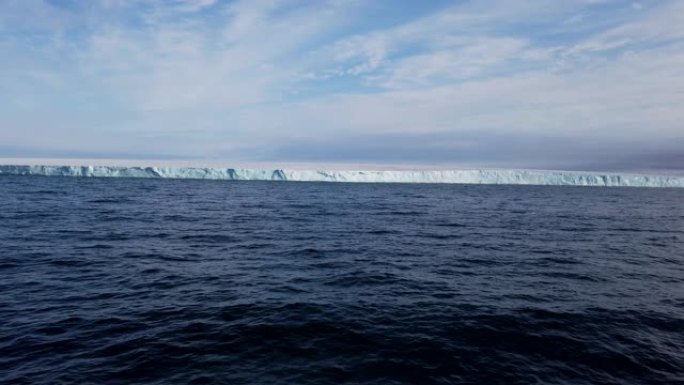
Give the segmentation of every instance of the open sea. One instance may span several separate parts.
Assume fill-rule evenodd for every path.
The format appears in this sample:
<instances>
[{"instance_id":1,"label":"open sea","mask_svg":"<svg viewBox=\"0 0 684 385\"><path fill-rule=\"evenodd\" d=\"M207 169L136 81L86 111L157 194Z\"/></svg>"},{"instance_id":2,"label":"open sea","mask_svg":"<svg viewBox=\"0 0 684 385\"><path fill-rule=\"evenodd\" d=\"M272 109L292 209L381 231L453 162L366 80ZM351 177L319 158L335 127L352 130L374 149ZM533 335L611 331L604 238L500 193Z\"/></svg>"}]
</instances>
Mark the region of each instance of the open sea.
<instances>
[{"instance_id":1,"label":"open sea","mask_svg":"<svg viewBox=\"0 0 684 385\"><path fill-rule=\"evenodd\" d=\"M629 384L684 384L684 189L260 182L0 176L0 384Z\"/></svg>"}]
</instances>

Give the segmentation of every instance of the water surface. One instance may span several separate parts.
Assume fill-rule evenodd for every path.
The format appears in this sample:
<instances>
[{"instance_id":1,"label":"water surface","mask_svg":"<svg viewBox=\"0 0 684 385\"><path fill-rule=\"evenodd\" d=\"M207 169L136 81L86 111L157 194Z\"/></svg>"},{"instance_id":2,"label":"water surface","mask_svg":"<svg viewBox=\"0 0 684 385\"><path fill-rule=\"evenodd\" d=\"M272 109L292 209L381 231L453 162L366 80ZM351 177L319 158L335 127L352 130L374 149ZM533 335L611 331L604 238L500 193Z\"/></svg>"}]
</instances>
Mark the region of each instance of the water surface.
<instances>
[{"instance_id":1,"label":"water surface","mask_svg":"<svg viewBox=\"0 0 684 385\"><path fill-rule=\"evenodd\" d=\"M130 179L95 179L1 176L0 189L0 384L453 384L642 384L684 383L684 190L672 189L451 185L292 183Z\"/></svg>"}]
</instances>

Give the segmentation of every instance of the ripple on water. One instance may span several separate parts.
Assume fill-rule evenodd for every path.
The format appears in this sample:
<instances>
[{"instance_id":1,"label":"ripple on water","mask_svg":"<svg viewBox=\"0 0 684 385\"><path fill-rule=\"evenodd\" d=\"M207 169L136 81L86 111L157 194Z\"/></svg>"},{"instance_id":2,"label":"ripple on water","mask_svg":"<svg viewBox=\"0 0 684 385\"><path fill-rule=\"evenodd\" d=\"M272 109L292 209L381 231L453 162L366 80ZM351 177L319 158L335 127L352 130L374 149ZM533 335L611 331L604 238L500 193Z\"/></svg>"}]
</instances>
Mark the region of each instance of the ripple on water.
<instances>
[{"instance_id":1,"label":"ripple on water","mask_svg":"<svg viewBox=\"0 0 684 385\"><path fill-rule=\"evenodd\" d=\"M672 189L595 189L515 186L399 185L137 180L0 177L0 384L82 384L86 383L187 384L265 383L274 384L449 384L454 383L519 384L536 383L589 384L684 383L684 299L681 288L684 277L684 191Z\"/></svg>"}]
</instances>

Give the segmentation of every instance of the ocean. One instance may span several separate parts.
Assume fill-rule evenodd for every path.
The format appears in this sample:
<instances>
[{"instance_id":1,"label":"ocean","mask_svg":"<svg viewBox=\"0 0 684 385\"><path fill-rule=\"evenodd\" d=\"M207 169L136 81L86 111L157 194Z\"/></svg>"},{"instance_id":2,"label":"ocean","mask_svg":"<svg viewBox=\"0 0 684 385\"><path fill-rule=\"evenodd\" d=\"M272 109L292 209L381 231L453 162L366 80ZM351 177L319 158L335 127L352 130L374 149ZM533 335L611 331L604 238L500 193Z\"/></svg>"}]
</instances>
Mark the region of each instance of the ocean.
<instances>
[{"instance_id":1,"label":"ocean","mask_svg":"<svg viewBox=\"0 0 684 385\"><path fill-rule=\"evenodd\" d=\"M600 187L276 182L79 178L2 175L0 179L0 384L671 384L684 383L684 189Z\"/></svg>"}]
</instances>

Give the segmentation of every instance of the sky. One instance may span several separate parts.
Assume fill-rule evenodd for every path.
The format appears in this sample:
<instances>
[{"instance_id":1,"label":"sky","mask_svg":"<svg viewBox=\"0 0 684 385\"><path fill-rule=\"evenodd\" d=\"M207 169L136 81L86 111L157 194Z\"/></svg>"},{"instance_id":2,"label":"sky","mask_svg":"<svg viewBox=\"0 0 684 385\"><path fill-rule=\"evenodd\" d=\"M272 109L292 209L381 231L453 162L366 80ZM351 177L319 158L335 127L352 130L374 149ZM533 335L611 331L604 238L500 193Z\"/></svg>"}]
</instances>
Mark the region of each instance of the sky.
<instances>
[{"instance_id":1,"label":"sky","mask_svg":"<svg viewBox=\"0 0 684 385\"><path fill-rule=\"evenodd\" d=\"M67 158L216 161L321 164L367 164L432 167L485 167L595 170L684 170L684 1L538 0L419 1L415 0L263 0L241 1L201 0L0 0L0 158Z\"/></svg>"}]
</instances>

